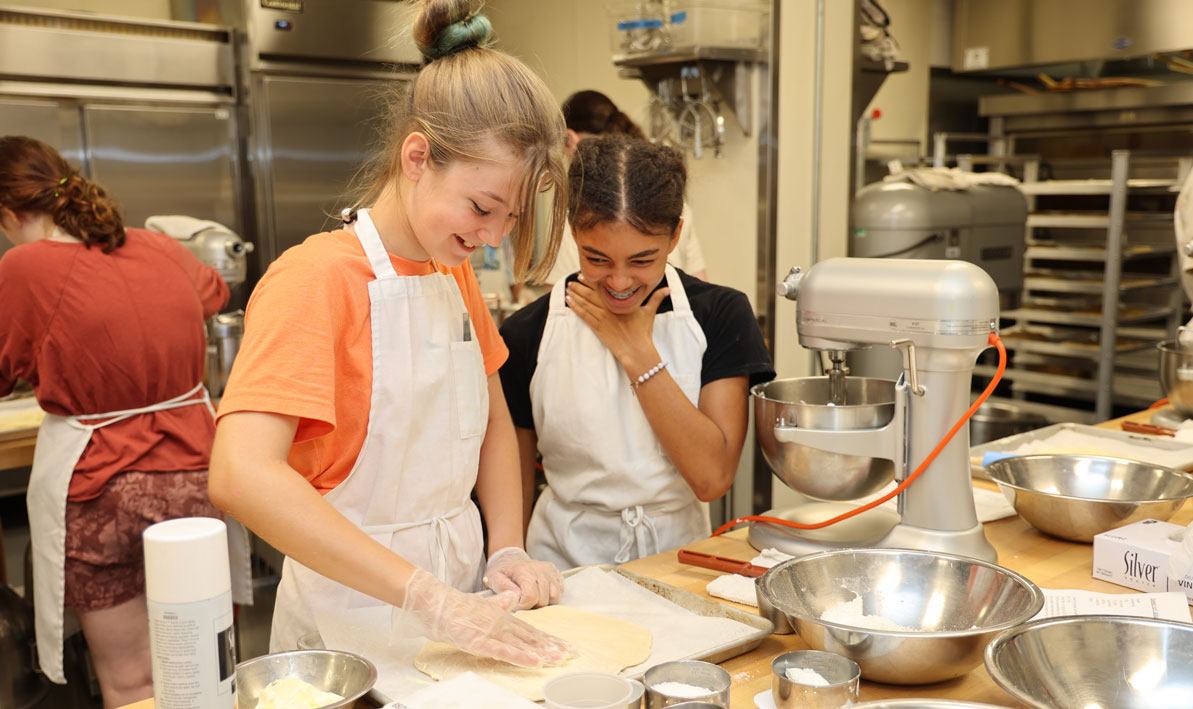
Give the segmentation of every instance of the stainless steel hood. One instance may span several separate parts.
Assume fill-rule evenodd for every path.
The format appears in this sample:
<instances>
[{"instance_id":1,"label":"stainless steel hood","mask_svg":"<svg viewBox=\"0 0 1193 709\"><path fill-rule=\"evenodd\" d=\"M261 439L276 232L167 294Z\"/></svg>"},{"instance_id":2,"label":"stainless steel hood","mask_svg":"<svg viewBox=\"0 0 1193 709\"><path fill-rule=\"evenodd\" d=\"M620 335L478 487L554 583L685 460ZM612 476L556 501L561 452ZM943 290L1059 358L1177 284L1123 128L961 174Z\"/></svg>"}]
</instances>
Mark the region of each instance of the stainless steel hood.
<instances>
[{"instance_id":1,"label":"stainless steel hood","mask_svg":"<svg viewBox=\"0 0 1193 709\"><path fill-rule=\"evenodd\" d=\"M1193 3L1186 0L957 0L955 6L952 69L957 72L988 71L1020 67L1132 58L1193 47Z\"/></svg>"}]
</instances>

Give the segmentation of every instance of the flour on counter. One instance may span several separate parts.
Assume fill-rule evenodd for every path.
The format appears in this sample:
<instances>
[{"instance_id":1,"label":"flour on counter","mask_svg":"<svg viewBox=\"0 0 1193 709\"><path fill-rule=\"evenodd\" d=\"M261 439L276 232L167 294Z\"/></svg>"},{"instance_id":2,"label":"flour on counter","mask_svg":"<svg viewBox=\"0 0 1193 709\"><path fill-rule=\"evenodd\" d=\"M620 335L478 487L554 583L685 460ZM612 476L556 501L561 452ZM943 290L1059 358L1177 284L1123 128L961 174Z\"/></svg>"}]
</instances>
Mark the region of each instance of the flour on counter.
<instances>
[{"instance_id":1,"label":"flour on counter","mask_svg":"<svg viewBox=\"0 0 1193 709\"><path fill-rule=\"evenodd\" d=\"M904 626L884 616L866 614L863 609L863 601L861 596L855 596L853 600L841 603L821 613L820 620L855 627L877 630L908 631L916 631L920 628Z\"/></svg>"},{"instance_id":2,"label":"flour on counter","mask_svg":"<svg viewBox=\"0 0 1193 709\"><path fill-rule=\"evenodd\" d=\"M758 607L755 579L737 574L725 574L714 579L707 584L706 590L710 595L754 607Z\"/></svg>"},{"instance_id":3,"label":"flour on counter","mask_svg":"<svg viewBox=\"0 0 1193 709\"><path fill-rule=\"evenodd\" d=\"M671 698L697 698L706 697L714 693L713 690L695 685L672 681L652 685L652 689Z\"/></svg>"},{"instance_id":4,"label":"flour on counter","mask_svg":"<svg viewBox=\"0 0 1193 709\"><path fill-rule=\"evenodd\" d=\"M788 667L785 672L786 678L791 681L807 686L820 687L828 686L829 682L814 669L808 668Z\"/></svg>"},{"instance_id":5,"label":"flour on counter","mask_svg":"<svg viewBox=\"0 0 1193 709\"><path fill-rule=\"evenodd\" d=\"M770 568L781 562L794 558L793 555L780 551L774 548L766 548L759 553L759 555L752 559L750 563L754 565Z\"/></svg>"}]
</instances>

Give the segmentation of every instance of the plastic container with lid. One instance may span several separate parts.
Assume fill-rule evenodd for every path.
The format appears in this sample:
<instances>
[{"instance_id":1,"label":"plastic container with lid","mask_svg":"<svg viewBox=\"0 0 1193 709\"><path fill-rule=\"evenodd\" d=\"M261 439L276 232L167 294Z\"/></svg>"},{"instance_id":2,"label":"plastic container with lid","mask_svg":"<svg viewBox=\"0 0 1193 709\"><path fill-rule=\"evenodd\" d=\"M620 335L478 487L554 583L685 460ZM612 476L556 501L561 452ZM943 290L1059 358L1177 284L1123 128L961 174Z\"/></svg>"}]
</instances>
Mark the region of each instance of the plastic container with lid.
<instances>
[{"instance_id":1,"label":"plastic container with lid","mask_svg":"<svg viewBox=\"0 0 1193 709\"><path fill-rule=\"evenodd\" d=\"M672 46L677 49L692 47L723 47L747 49L758 49L764 47L769 33L769 3L756 0L674 0L669 3L668 20Z\"/></svg>"}]
</instances>

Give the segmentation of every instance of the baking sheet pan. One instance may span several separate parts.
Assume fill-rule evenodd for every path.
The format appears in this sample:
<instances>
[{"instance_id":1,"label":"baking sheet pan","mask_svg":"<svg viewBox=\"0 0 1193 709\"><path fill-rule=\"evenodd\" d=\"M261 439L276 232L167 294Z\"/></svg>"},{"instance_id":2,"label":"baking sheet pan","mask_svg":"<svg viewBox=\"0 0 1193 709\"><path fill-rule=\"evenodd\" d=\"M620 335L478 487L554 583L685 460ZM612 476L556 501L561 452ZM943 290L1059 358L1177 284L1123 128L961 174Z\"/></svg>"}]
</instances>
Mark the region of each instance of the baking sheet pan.
<instances>
[{"instance_id":1,"label":"baking sheet pan","mask_svg":"<svg viewBox=\"0 0 1193 709\"><path fill-rule=\"evenodd\" d=\"M41 410L35 398L29 397L4 401L0 401L0 442L27 437L35 435L40 425L26 425L10 428L5 425L5 420L11 417L22 416Z\"/></svg>"},{"instance_id":2,"label":"baking sheet pan","mask_svg":"<svg viewBox=\"0 0 1193 709\"><path fill-rule=\"evenodd\" d=\"M700 595L614 565L605 564L580 567L563 572L565 578L592 569L615 573L646 590L684 609L702 616L730 619L752 629L747 634L677 659L696 659L717 663L745 653L758 647L766 637L773 633L774 627L771 621L758 615L741 610ZM369 707L383 706L393 700L375 687L357 705ZM641 679L643 671L623 676ZM485 591L478 595L491 595L491 591Z\"/></svg>"},{"instance_id":3,"label":"baking sheet pan","mask_svg":"<svg viewBox=\"0 0 1193 709\"><path fill-rule=\"evenodd\" d=\"M1005 452L1014 450L1027 443L1046 439L1062 431L1071 431L1089 436L1168 453L1184 453L1183 458L1172 466L1184 470L1193 470L1193 446L1165 437L1160 437L1074 423L1059 423L1042 428L1010 436L970 447L971 471L973 477L989 479L980 462L986 452Z\"/></svg>"},{"instance_id":4,"label":"baking sheet pan","mask_svg":"<svg viewBox=\"0 0 1193 709\"><path fill-rule=\"evenodd\" d=\"M618 574L651 592L685 609L702 616L726 618L753 628L753 632L735 640L685 657L680 659L694 659L717 663L743 654L758 647L764 639L774 632L774 626L771 621L758 615L740 610L715 600L657 580L647 576L612 565L596 565L600 569ZM591 567L581 567L564 573L565 577ZM642 673L636 673L632 678L640 679Z\"/></svg>"}]
</instances>

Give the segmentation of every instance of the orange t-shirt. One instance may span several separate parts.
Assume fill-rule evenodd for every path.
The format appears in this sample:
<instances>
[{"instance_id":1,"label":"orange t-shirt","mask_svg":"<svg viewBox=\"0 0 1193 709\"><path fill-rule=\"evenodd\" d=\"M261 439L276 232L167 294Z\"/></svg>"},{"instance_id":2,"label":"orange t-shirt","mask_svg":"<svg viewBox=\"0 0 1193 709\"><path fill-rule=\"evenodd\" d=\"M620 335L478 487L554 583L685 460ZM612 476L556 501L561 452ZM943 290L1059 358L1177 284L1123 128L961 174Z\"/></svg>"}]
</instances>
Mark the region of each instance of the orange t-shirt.
<instances>
[{"instance_id":1,"label":"orange t-shirt","mask_svg":"<svg viewBox=\"0 0 1193 709\"><path fill-rule=\"evenodd\" d=\"M219 418L238 411L265 412L300 418L288 462L323 494L346 479L365 441L371 397L372 360L370 303L367 285L376 278L356 235L342 230L311 236L300 245L284 252L269 268L252 293L245 318L245 334L219 408ZM454 276L470 315L487 374L496 373L509 354L483 300L472 266L466 261L460 266L439 271ZM432 262L414 262L390 255L391 262L399 275L418 276L436 272Z\"/></svg>"}]
</instances>

